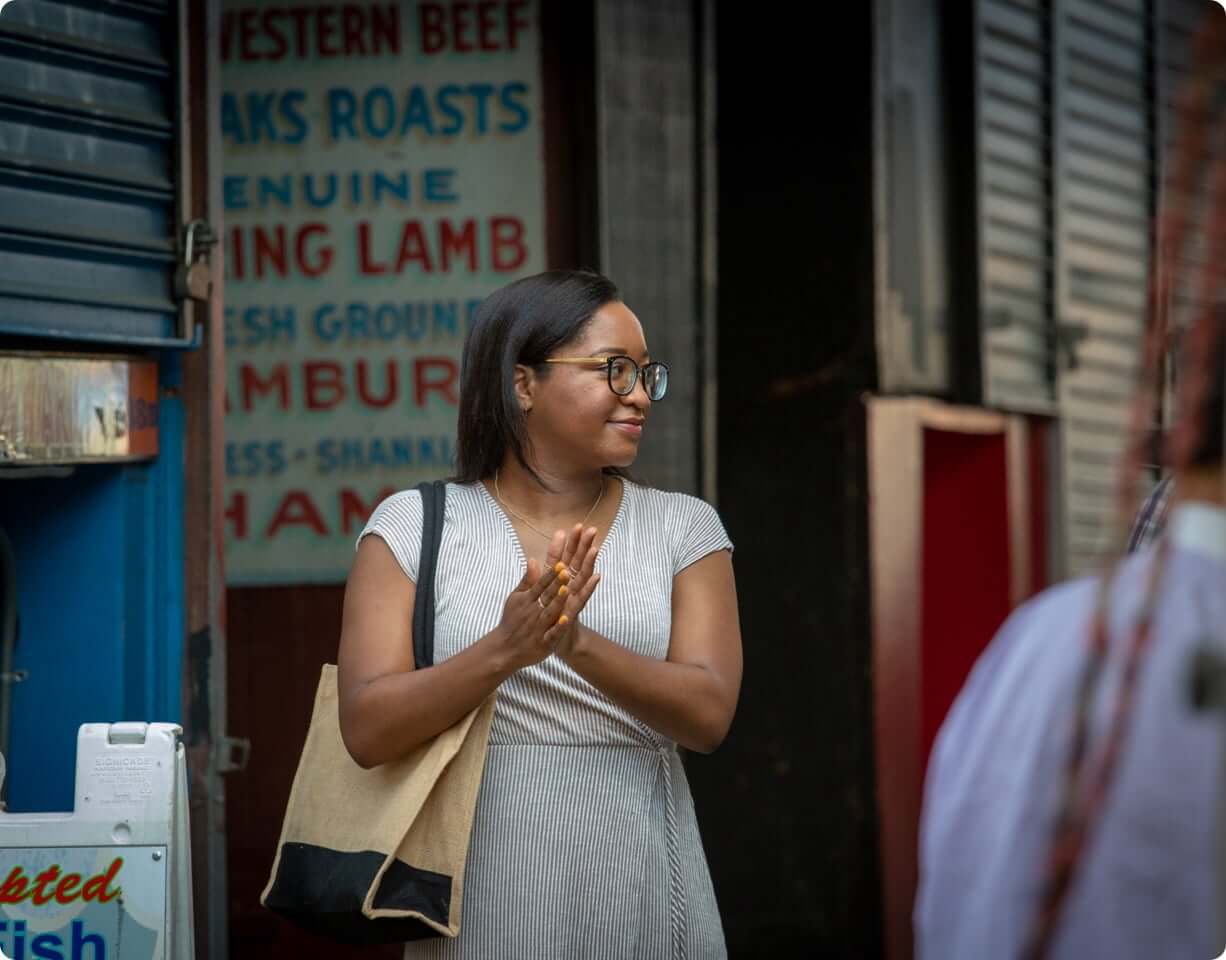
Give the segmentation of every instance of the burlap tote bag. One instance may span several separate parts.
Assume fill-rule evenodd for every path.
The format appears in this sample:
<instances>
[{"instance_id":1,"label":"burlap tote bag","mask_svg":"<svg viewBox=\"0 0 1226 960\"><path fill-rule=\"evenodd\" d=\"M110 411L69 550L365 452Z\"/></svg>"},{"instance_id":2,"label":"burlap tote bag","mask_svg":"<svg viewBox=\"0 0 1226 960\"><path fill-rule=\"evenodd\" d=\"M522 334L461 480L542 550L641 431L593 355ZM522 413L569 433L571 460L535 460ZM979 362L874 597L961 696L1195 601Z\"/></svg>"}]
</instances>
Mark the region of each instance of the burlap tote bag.
<instances>
[{"instance_id":1,"label":"burlap tote bag","mask_svg":"<svg viewBox=\"0 0 1226 960\"><path fill-rule=\"evenodd\" d=\"M494 708L494 696L455 725L401 760L364 771L348 754L340 735L335 665L323 666L308 734L293 783L272 874L260 902L308 931L345 943L387 943L458 934L463 896L463 874ZM415 662L419 668L433 662L433 584L442 524L443 484L419 486L423 499L423 534L413 629Z\"/></svg>"}]
</instances>

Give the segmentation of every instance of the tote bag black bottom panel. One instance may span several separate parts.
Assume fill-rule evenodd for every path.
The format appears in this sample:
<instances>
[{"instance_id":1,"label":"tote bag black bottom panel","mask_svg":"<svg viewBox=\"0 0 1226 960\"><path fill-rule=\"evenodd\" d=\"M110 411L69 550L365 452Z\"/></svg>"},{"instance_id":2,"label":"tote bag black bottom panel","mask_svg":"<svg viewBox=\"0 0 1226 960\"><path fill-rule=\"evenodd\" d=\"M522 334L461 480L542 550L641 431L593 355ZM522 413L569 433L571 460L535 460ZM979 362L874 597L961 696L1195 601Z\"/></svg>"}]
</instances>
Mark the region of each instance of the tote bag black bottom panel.
<instances>
[{"instance_id":1,"label":"tote bag black bottom panel","mask_svg":"<svg viewBox=\"0 0 1226 960\"><path fill-rule=\"evenodd\" d=\"M368 944L403 942L441 936L438 932L416 918L366 918L361 911L363 901L386 855L373 851L343 852L308 844L286 842L282 847L276 878L265 901L267 907L312 933L345 943ZM445 926L449 922L451 878L394 860L385 874L373 902L374 908L414 910Z\"/></svg>"}]
</instances>

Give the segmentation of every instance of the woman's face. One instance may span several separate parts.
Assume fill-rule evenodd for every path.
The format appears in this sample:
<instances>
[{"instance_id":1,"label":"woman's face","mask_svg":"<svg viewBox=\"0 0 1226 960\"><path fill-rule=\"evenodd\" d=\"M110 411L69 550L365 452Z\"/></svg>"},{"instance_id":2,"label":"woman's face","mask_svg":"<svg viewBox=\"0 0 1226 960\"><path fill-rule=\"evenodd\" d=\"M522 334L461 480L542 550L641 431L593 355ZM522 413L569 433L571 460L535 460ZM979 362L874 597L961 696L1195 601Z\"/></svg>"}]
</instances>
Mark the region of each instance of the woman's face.
<instances>
[{"instance_id":1,"label":"woman's face","mask_svg":"<svg viewBox=\"0 0 1226 960\"><path fill-rule=\"evenodd\" d=\"M634 462L651 404L640 376L631 394L619 396L610 389L606 366L571 364L550 364L544 376L533 376L520 383L521 400L526 392L529 405L527 416L528 429L538 461L546 467L589 469L610 466L626 467ZM642 329L637 317L622 303L609 303L597 311L579 339L557 350L552 358L629 356L641 366L650 361Z\"/></svg>"}]
</instances>

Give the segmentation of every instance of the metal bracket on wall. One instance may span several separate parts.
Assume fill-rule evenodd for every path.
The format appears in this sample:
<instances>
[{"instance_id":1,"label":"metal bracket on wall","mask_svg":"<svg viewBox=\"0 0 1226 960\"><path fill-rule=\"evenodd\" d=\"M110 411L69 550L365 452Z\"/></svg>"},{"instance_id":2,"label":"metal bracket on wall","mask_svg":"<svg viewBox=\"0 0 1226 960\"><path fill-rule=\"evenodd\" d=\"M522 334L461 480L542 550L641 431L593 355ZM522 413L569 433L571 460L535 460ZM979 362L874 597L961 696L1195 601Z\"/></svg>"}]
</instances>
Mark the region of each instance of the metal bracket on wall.
<instances>
[{"instance_id":1,"label":"metal bracket on wall","mask_svg":"<svg viewBox=\"0 0 1226 960\"><path fill-rule=\"evenodd\" d=\"M216 233L204 219L195 219L184 225L181 234L180 249L181 261L174 276L174 291L176 299L181 301L187 299L207 303L212 295L212 280L208 259L210 250L216 242Z\"/></svg>"},{"instance_id":2,"label":"metal bracket on wall","mask_svg":"<svg viewBox=\"0 0 1226 960\"><path fill-rule=\"evenodd\" d=\"M1055 342L1054 346L1059 360L1064 361L1064 368L1068 370L1076 370L1079 365L1079 359L1077 353L1079 346L1090 338L1090 328L1085 322L1058 322L1055 326Z\"/></svg>"},{"instance_id":3,"label":"metal bracket on wall","mask_svg":"<svg viewBox=\"0 0 1226 960\"><path fill-rule=\"evenodd\" d=\"M215 768L219 774L242 772L247 769L251 747L249 738L244 738L225 736L218 741L216 748L217 763Z\"/></svg>"}]
</instances>

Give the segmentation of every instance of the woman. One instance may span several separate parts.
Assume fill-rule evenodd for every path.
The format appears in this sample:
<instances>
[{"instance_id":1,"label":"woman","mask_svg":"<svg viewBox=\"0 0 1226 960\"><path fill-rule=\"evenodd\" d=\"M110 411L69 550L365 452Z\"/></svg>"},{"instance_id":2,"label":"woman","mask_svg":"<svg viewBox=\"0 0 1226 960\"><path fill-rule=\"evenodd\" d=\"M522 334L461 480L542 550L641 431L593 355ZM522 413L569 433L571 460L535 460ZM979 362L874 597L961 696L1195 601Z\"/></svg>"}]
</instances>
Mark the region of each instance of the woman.
<instances>
[{"instance_id":1,"label":"woman","mask_svg":"<svg viewBox=\"0 0 1226 960\"><path fill-rule=\"evenodd\" d=\"M408 944L406 957L525 958L700 958L725 956L723 934L685 775L675 746L708 753L722 742L734 714L743 666L729 540L715 511L697 498L645 488L627 479L651 408L667 387L667 367L650 361L641 326L609 280L589 272L550 272L518 281L488 297L475 316L464 348L455 482L448 485L436 589L435 666L415 672L410 632L421 525L421 500L412 490L381 503L362 534L346 591L339 668L341 730L353 758L366 767L388 762L447 728L497 690L496 710L470 847L460 937Z\"/></svg>"}]
</instances>

